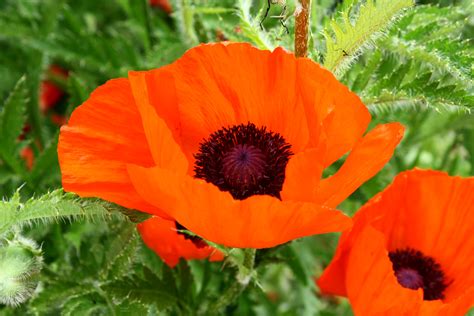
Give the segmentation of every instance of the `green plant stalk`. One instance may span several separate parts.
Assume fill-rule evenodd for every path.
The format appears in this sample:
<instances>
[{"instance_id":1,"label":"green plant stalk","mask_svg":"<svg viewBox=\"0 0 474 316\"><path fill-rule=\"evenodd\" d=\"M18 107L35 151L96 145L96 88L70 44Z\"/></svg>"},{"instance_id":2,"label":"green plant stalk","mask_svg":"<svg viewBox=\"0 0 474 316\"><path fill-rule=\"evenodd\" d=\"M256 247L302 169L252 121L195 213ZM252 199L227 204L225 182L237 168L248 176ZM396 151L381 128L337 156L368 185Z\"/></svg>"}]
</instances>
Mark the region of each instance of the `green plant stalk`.
<instances>
[{"instance_id":1,"label":"green plant stalk","mask_svg":"<svg viewBox=\"0 0 474 316\"><path fill-rule=\"evenodd\" d=\"M244 249L244 257L242 266L239 266L239 269L236 275L236 279L234 283L228 288L225 291L214 304L211 305L209 309L211 315L220 314L224 308L234 303L249 284L253 274L254 270L254 266L256 253L256 249Z\"/></svg>"}]
</instances>

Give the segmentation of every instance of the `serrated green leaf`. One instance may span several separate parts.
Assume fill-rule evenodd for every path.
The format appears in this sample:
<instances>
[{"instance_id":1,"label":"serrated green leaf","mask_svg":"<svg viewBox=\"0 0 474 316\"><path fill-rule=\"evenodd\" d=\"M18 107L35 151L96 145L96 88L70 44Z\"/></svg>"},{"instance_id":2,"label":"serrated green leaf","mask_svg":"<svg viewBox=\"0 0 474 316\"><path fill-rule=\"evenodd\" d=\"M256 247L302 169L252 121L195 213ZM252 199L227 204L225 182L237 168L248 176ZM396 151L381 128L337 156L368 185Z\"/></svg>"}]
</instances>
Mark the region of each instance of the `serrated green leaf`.
<instances>
[{"instance_id":1,"label":"serrated green leaf","mask_svg":"<svg viewBox=\"0 0 474 316\"><path fill-rule=\"evenodd\" d=\"M133 277L125 278L121 280L113 281L103 285L102 288L106 294L110 296L116 300L121 302L125 301L136 302L140 302L146 304L155 304L159 310L163 310L178 303L178 298L171 293L169 285L150 273L146 276L146 279L140 279L137 277Z\"/></svg>"},{"instance_id":2,"label":"serrated green leaf","mask_svg":"<svg viewBox=\"0 0 474 316\"><path fill-rule=\"evenodd\" d=\"M20 78L4 104L2 111L0 113L0 156L16 173L23 174L25 173L24 168L20 161L18 153L19 149L18 147L19 143L18 138L20 135L25 124L26 117L27 97L26 82L25 77Z\"/></svg>"},{"instance_id":3,"label":"serrated green leaf","mask_svg":"<svg viewBox=\"0 0 474 316\"><path fill-rule=\"evenodd\" d=\"M109 218L112 216L118 216L122 207L99 199L80 199L77 195L69 193L65 193L60 189L44 195L36 199L33 198L23 203L20 200L19 192L15 193L10 201L0 201L0 236L14 226L30 224L38 222L47 222L56 221L66 218Z\"/></svg>"},{"instance_id":4,"label":"serrated green leaf","mask_svg":"<svg viewBox=\"0 0 474 316\"><path fill-rule=\"evenodd\" d=\"M360 6L357 16L351 16L351 8L347 8L340 13L340 18L336 20L332 20L323 32L326 39L326 52L324 60L324 66L339 75L343 74L354 59L359 56L362 50L371 46L373 43L392 22L406 9L414 5L414 0L368 0Z\"/></svg>"},{"instance_id":5,"label":"serrated green leaf","mask_svg":"<svg viewBox=\"0 0 474 316\"><path fill-rule=\"evenodd\" d=\"M131 273L133 261L136 255L139 240L137 234L135 225L125 224L111 244L107 247L105 255L105 265L100 273L103 279L107 279L120 278Z\"/></svg>"}]
</instances>

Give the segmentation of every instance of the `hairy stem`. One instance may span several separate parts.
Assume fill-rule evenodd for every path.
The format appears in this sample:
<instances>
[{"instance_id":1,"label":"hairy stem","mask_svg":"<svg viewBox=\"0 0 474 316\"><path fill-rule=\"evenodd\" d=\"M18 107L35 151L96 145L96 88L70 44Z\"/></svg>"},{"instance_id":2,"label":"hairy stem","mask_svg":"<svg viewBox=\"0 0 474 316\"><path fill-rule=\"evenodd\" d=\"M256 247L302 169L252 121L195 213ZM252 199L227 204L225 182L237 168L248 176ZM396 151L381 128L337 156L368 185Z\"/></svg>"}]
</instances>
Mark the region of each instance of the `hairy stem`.
<instances>
[{"instance_id":1,"label":"hairy stem","mask_svg":"<svg viewBox=\"0 0 474 316\"><path fill-rule=\"evenodd\" d=\"M236 275L236 279L234 283L228 288L224 292L215 303L210 306L209 310L213 316L215 314L220 314L224 309L226 307L234 303L249 284L254 270L254 266L256 251L256 249L244 249L244 256L243 265L239 267L239 269Z\"/></svg>"},{"instance_id":2,"label":"hairy stem","mask_svg":"<svg viewBox=\"0 0 474 316\"><path fill-rule=\"evenodd\" d=\"M299 6L295 13L295 55L298 57L306 57L308 52L308 46L309 24L309 16L310 12L311 0L299 0Z\"/></svg>"}]
</instances>

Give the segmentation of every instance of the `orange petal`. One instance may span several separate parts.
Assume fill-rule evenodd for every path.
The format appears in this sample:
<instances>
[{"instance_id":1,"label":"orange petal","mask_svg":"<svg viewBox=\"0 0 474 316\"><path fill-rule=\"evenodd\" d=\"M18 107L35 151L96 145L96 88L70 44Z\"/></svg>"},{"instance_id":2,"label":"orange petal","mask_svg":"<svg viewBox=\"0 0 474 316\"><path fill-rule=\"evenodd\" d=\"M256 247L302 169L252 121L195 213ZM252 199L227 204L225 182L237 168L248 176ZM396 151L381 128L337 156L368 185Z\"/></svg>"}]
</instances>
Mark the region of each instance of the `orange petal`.
<instances>
[{"instance_id":1,"label":"orange petal","mask_svg":"<svg viewBox=\"0 0 474 316\"><path fill-rule=\"evenodd\" d=\"M286 201L289 200L310 202L314 200L317 187L319 183L323 170L323 166L318 162L321 155L320 151L316 149L310 149L303 152L301 152L290 158L285 173L285 179L281 193L282 200Z\"/></svg>"},{"instance_id":2,"label":"orange petal","mask_svg":"<svg viewBox=\"0 0 474 316\"><path fill-rule=\"evenodd\" d=\"M275 198L267 196L254 196L242 201L234 200L229 193L223 192L211 184L159 168L144 168L136 166L129 166L128 171L135 186L142 196L155 206L164 210L181 224L198 235L210 241L230 247L253 248L263 248L272 247L300 237L316 234L338 231L348 228L352 221L341 212L311 203L297 202L283 202Z\"/></svg>"},{"instance_id":3,"label":"orange petal","mask_svg":"<svg viewBox=\"0 0 474 316\"><path fill-rule=\"evenodd\" d=\"M268 130L281 134L292 146L294 153L302 150L306 145L309 139L305 110L296 81L297 68L295 56L281 49L277 49L273 52L259 50L246 43L216 43L197 46L190 50L172 66L173 68L182 122L187 122L187 126L183 126L183 138L191 137L205 128L209 134L229 125L251 122L258 126L266 126ZM289 87L289 82L295 85Z\"/></svg>"},{"instance_id":4,"label":"orange petal","mask_svg":"<svg viewBox=\"0 0 474 316\"><path fill-rule=\"evenodd\" d=\"M418 307L417 305L421 303L423 298L423 293L421 289L417 291L409 289L403 288L398 282L393 271L392 264L388 256L388 252L385 246L385 242L383 234L368 225L357 237L351 250L347 263L346 280L345 279L348 297L351 303L355 315L402 315Z\"/></svg>"},{"instance_id":5,"label":"orange petal","mask_svg":"<svg viewBox=\"0 0 474 316\"><path fill-rule=\"evenodd\" d=\"M328 166L350 150L363 134L367 128L370 121L370 115L367 109L356 94L352 93L347 87L337 81L333 74L328 71L317 64L308 59L300 58L298 61L298 83L304 102L307 115L308 125L310 128L310 145L315 148L322 138L327 138L328 142L328 150L324 158L324 167Z\"/></svg>"},{"instance_id":6,"label":"orange petal","mask_svg":"<svg viewBox=\"0 0 474 316\"><path fill-rule=\"evenodd\" d=\"M61 128L58 147L58 153L62 176L63 187L67 191L74 192L84 197L99 197L116 203L126 207L161 215L166 216L153 206L145 202L136 192L130 181L126 168L126 163L132 163L143 166L150 166L154 165L143 130L140 115L135 105L128 79L115 79L108 82L94 91L88 100L74 111L68 124ZM109 117L113 114L113 120Z\"/></svg>"},{"instance_id":7,"label":"orange petal","mask_svg":"<svg viewBox=\"0 0 474 316\"><path fill-rule=\"evenodd\" d=\"M185 173L188 167L188 162L176 141L175 137L164 120L157 115L154 108L150 105L148 96L147 85L145 77L134 73L129 73L129 79L137 106L141 115L144 129L153 158L156 166L167 169L179 171Z\"/></svg>"},{"instance_id":8,"label":"orange petal","mask_svg":"<svg viewBox=\"0 0 474 316\"><path fill-rule=\"evenodd\" d=\"M320 204L335 207L356 190L359 186L372 177L386 164L391 157L395 148L403 137L404 127L398 123L391 123L377 126L358 142L347 158L345 162L336 174L320 182L320 187L317 193L316 202Z\"/></svg>"},{"instance_id":9,"label":"orange petal","mask_svg":"<svg viewBox=\"0 0 474 316\"><path fill-rule=\"evenodd\" d=\"M187 260L208 258L212 261L219 261L223 259L223 254L217 250L209 246L201 248L196 247L193 242L177 232L174 221L165 220L157 217L153 217L137 225L137 227L143 240L148 247L155 251L169 267L175 267L179 262L180 258L183 258Z\"/></svg>"}]
</instances>

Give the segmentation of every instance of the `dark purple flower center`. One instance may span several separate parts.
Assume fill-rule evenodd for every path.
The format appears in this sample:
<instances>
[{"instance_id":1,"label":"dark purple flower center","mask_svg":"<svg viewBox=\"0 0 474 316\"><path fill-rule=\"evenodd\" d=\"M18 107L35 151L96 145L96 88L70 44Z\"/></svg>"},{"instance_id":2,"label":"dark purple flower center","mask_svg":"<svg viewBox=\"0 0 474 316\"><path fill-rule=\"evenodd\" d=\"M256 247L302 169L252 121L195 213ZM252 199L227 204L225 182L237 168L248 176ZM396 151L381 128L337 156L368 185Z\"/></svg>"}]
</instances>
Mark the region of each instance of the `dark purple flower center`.
<instances>
[{"instance_id":1,"label":"dark purple flower center","mask_svg":"<svg viewBox=\"0 0 474 316\"><path fill-rule=\"evenodd\" d=\"M407 248L409 249L398 249L389 253L389 255L395 275L400 285L406 288L416 290L422 287L424 296L424 300L435 300L444 298L444 292L447 286L445 280L445 276L439 264L432 258L416 250Z\"/></svg>"},{"instance_id":2,"label":"dark purple flower center","mask_svg":"<svg viewBox=\"0 0 474 316\"><path fill-rule=\"evenodd\" d=\"M267 131L265 127L256 127L252 122L221 129L213 133L200 144L199 152L195 156L196 161L194 169L196 178L203 179L217 186L220 190L229 192L236 199L242 200L253 195L269 195L279 198L285 177L285 169L291 155L291 147L280 134Z\"/></svg>"},{"instance_id":3,"label":"dark purple flower center","mask_svg":"<svg viewBox=\"0 0 474 316\"><path fill-rule=\"evenodd\" d=\"M409 268L403 268L395 272L398 281L403 287L415 290L423 287L423 278L419 273L419 272L413 269Z\"/></svg>"}]
</instances>

